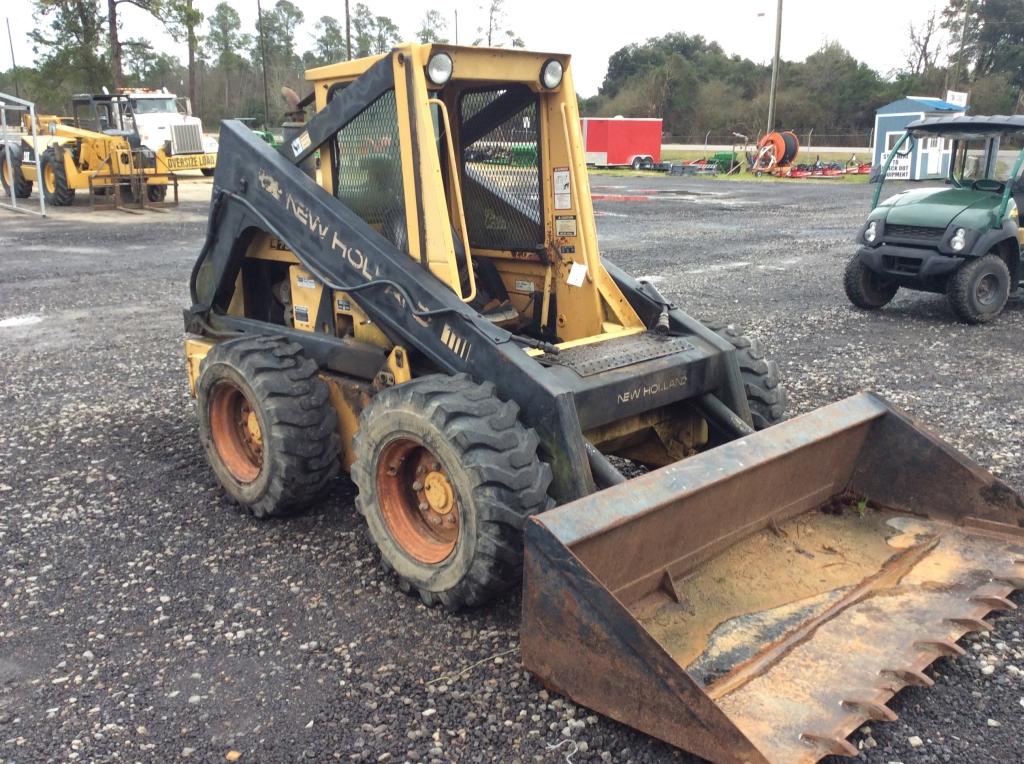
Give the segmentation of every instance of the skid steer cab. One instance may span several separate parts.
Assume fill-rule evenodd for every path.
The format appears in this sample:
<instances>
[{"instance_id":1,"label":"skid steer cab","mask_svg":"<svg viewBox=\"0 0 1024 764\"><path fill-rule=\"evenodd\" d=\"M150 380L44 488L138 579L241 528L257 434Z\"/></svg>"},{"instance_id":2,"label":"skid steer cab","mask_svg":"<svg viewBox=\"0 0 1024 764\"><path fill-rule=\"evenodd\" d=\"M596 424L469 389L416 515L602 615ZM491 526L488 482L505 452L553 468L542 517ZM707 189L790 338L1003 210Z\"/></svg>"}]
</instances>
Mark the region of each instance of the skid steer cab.
<instances>
[{"instance_id":1,"label":"skid steer cab","mask_svg":"<svg viewBox=\"0 0 1024 764\"><path fill-rule=\"evenodd\" d=\"M883 701L944 652L1019 583L1021 502L1010 489L971 465L972 485L934 455L967 465L873 397L853 398L807 420L782 421L784 398L775 364L731 325L708 327L600 257L568 55L436 45L404 45L385 55L307 71L316 111L275 150L237 120L222 123L207 239L191 276L192 306L185 311L187 369L206 457L230 498L258 517L283 515L322 499L340 467L349 471L370 536L402 588L450 609L485 603L525 579L523 661L542 681L597 710L711 759L753 762L811 760L844 748L846 733L883 710ZM780 679L752 694L739 692L772 666L813 677L814 665L787 662L788 646L807 644L808 632L874 595L938 559L947 588L964 600L921 597L910 626L886 632L902 652L842 698L808 696L808 683ZM905 453L907 475L921 468L954 481L939 506L909 507L891 472L890 449ZM628 482L613 458L654 470ZM800 524L815 528L821 545L803 549ZM979 565L998 572L999 583L984 587ZM949 499L977 487L981 495L950 507ZM880 509L857 503L877 490ZM807 712L774 729L796 705ZM757 566L759 545L778 540ZM922 512L921 525L910 525L909 511Z\"/></svg>"},{"instance_id":2,"label":"skid steer cab","mask_svg":"<svg viewBox=\"0 0 1024 764\"><path fill-rule=\"evenodd\" d=\"M862 309L878 309L892 300L900 287L944 294L957 318L966 323L981 324L995 319L1024 279L1020 254L1024 235L1020 229L1019 206L1024 204L1024 179L1020 176L1024 157L1024 116L961 116L924 119L911 123L890 151L873 198L872 210L858 233L859 250L849 264L844 275L844 288L851 302ZM903 190L879 201L888 178L909 178L924 155L938 158L945 178L928 187ZM930 148L925 154L913 151L918 142L927 142Z\"/></svg>"}]
</instances>

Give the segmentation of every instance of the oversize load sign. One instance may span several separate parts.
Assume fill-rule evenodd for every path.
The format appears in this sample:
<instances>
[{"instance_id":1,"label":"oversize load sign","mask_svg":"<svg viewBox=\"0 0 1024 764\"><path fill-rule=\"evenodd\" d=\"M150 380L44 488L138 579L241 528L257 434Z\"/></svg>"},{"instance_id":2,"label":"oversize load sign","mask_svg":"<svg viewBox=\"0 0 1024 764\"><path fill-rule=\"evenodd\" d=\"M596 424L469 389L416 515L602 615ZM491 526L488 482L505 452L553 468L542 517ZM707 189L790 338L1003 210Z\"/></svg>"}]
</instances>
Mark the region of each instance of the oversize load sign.
<instances>
[{"instance_id":1,"label":"oversize load sign","mask_svg":"<svg viewBox=\"0 0 1024 764\"><path fill-rule=\"evenodd\" d=\"M212 168L216 165L217 154L188 154L186 155L178 155L167 157L166 161L167 169L171 171L182 170Z\"/></svg>"}]
</instances>

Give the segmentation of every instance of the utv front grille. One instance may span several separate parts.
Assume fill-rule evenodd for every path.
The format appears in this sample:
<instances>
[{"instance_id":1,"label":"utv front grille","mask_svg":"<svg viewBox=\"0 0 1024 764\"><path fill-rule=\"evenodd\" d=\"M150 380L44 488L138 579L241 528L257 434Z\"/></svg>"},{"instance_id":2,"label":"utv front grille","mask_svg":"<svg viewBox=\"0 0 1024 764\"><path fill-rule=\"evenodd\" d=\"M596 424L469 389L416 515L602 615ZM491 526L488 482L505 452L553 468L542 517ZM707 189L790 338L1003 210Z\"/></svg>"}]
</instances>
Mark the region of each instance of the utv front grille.
<instances>
[{"instance_id":1,"label":"utv front grille","mask_svg":"<svg viewBox=\"0 0 1024 764\"><path fill-rule=\"evenodd\" d=\"M192 123L188 124L171 125L171 151L173 155L183 154L202 153L203 149L201 127L197 124Z\"/></svg>"},{"instance_id":2,"label":"utv front grille","mask_svg":"<svg viewBox=\"0 0 1024 764\"><path fill-rule=\"evenodd\" d=\"M882 265L885 270L894 273L914 275L918 274L921 268L922 261L920 258L884 255L882 258Z\"/></svg>"},{"instance_id":3,"label":"utv front grille","mask_svg":"<svg viewBox=\"0 0 1024 764\"><path fill-rule=\"evenodd\" d=\"M901 225L885 225L885 238L892 238L933 241L940 239L946 229L923 226Z\"/></svg>"}]
</instances>

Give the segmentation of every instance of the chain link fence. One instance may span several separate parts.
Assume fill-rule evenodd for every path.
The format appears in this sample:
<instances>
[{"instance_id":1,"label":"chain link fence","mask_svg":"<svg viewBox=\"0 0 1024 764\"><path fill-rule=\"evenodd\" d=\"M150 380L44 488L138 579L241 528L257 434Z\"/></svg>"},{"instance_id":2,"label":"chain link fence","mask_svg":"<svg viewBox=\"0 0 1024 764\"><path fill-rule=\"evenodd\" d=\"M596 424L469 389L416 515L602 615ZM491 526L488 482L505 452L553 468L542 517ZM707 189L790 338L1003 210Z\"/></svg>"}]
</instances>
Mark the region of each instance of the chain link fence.
<instances>
[{"instance_id":1,"label":"chain link fence","mask_svg":"<svg viewBox=\"0 0 1024 764\"><path fill-rule=\"evenodd\" d=\"M797 135L802 148L809 148L816 146L863 148L872 146L873 128L866 128L844 131L830 129L820 132L813 128L801 128L797 129L780 127L779 129L789 129ZM738 128L735 132L726 130L694 131L676 134L666 134L663 142L693 145L727 145L744 141L737 133L744 134L744 130ZM757 134L745 133L751 141L756 140Z\"/></svg>"}]
</instances>

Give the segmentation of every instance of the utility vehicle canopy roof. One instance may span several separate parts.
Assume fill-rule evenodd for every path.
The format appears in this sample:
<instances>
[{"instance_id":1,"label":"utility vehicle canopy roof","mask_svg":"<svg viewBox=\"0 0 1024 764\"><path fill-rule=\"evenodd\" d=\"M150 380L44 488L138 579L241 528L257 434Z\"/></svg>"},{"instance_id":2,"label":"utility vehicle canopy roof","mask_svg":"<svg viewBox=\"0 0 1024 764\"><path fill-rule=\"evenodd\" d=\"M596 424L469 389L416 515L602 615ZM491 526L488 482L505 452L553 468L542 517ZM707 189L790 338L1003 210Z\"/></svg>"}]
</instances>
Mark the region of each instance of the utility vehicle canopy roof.
<instances>
[{"instance_id":1,"label":"utility vehicle canopy roof","mask_svg":"<svg viewBox=\"0 0 1024 764\"><path fill-rule=\"evenodd\" d=\"M1001 115L991 116L955 116L926 118L909 123L906 129L916 136L923 135L941 135L949 137L988 137L997 133L1024 132L1024 115L1007 116Z\"/></svg>"}]
</instances>

